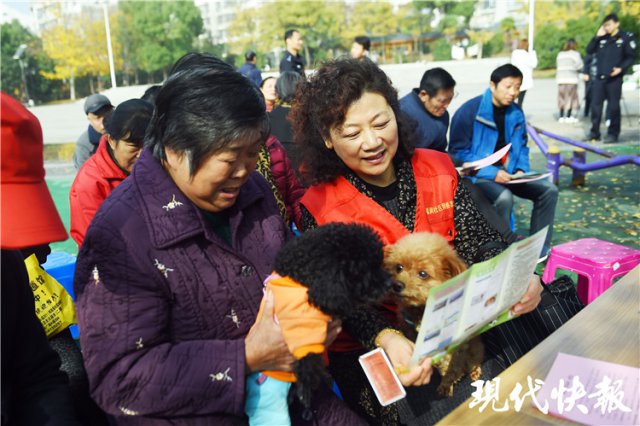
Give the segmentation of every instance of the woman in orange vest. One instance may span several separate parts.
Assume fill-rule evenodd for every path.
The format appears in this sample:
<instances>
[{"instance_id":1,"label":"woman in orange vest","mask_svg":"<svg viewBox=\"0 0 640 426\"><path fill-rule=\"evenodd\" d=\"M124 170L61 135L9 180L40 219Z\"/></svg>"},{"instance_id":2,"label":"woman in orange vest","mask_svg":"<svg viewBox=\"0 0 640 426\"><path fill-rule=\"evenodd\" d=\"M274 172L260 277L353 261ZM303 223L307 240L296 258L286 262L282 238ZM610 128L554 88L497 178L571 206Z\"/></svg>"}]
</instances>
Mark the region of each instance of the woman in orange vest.
<instances>
[{"instance_id":1,"label":"woman in orange vest","mask_svg":"<svg viewBox=\"0 0 640 426\"><path fill-rule=\"evenodd\" d=\"M348 59L325 63L308 81L301 82L290 116L293 127L295 142L301 146L304 176L311 185L301 201L303 231L331 222L359 222L368 224L377 230L385 243L391 244L408 233L421 231L436 232L446 237L462 258L469 264L488 259L501 252L506 246L499 233L492 229L477 209L463 185L458 185L458 175L448 156L437 151L414 148L411 123L401 114L397 94L386 74L372 62ZM372 424L395 424L424 419L425 409L433 415L427 422L432 423L471 395L472 386L458 386L463 390L449 400L434 401L437 395L424 389L435 387L437 383L428 384L431 377L431 361L427 358L421 365L398 376L410 395L415 392L421 395L419 407L410 406L409 417L400 418L396 404L382 408L375 399L358 364L358 356L378 346L384 349L397 371L407 365L414 345L394 327L395 316L393 304L386 304L379 310L361 310L343 323L344 332L329 349L330 369L346 402ZM539 304L542 288L538 277L533 277L526 295L512 310L519 314L530 312Z\"/></svg>"}]
</instances>

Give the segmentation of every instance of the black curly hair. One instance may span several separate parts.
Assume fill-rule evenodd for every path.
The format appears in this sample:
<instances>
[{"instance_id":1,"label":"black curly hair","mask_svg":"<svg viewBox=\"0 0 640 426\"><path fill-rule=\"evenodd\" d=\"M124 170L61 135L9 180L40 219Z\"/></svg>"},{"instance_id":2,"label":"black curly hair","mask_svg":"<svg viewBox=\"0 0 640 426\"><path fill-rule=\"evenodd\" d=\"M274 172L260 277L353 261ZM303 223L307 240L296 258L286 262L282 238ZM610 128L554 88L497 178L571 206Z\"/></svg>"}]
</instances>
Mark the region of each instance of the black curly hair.
<instances>
[{"instance_id":1,"label":"black curly hair","mask_svg":"<svg viewBox=\"0 0 640 426\"><path fill-rule=\"evenodd\" d=\"M366 93L375 93L383 96L394 112L398 126L399 144L394 162L410 159L414 151L414 130L416 125L401 112L396 91L387 75L371 60L339 59L324 63L308 81L301 81L297 87L295 100L288 118L292 124L294 142L301 146L303 177L310 184L332 181L339 176L345 175L349 170L333 150L326 149L324 141L330 139L330 129L344 122L348 108Z\"/></svg>"},{"instance_id":2,"label":"black curly hair","mask_svg":"<svg viewBox=\"0 0 640 426\"><path fill-rule=\"evenodd\" d=\"M300 236L288 242L277 254L274 263L274 269L278 274L289 277L308 288L309 301L326 314L342 319L348 316L357 305L376 302L391 289L391 277L383 268L383 243L378 234L369 226L356 223L331 223L304 233Z\"/></svg>"}]
</instances>

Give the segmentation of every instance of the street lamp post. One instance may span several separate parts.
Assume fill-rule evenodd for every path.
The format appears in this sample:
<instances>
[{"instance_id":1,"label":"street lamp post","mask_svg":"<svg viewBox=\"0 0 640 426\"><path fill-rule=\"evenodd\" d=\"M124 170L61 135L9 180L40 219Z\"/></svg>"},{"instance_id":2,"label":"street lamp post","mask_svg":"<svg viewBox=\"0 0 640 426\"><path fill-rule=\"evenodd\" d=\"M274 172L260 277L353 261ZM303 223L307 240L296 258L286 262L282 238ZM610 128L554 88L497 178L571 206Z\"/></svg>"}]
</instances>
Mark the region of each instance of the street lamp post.
<instances>
[{"instance_id":1,"label":"street lamp post","mask_svg":"<svg viewBox=\"0 0 640 426\"><path fill-rule=\"evenodd\" d=\"M114 65L112 48L110 30L109 20L108 13L108 6L106 0L102 5L103 7L107 44L109 64L110 68L110 72L112 88L116 88L116 81Z\"/></svg>"},{"instance_id":2,"label":"street lamp post","mask_svg":"<svg viewBox=\"0 0 640 426\"><path fill-rule=\"evenodd\" d=\"M535 0L529 0L529 23L528 34L529 50L530 52L534 50L534 38L535 16Z\"/></svg>"},{"instance_id":3,"label":"street lamp post","mask_svg":"<svg viewBox=\"0 0 640 426\"><path fill-rule=\"evenodd\" d=\"M27 48L27 44L21 44L18 48L13 56L13 60L18 60L21 72L21 78L23 86L23 92L27 102L28 102L30 98L29 96L26 79L25 74L25 64L23 58L25 52Z\"/></svg>"}]
</instances>

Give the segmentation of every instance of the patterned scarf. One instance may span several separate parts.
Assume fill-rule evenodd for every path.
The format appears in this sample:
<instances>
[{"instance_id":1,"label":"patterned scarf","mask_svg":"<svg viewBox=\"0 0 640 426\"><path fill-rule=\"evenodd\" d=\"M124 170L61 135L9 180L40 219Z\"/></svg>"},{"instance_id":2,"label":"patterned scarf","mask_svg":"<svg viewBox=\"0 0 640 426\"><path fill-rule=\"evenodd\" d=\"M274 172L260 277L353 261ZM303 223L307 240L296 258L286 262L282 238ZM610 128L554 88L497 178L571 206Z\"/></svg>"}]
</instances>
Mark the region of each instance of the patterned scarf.
<instances>
[{"instance_id":1,"label":"patterned scarf","mask_svg":"<svg viewBox=\"0 0 640 426\"><path fill-rule=\"evenodd\" d=\"M270 186L276 201L278 208L283 219L287 226L291 226L291 221L287 213L286 206L283 200L283 198L276 184L271 168L271 158L268 149L264 143L259 150L259 159L257 165L256 171L264 177Z\"/></svg>"},{"instance_id":2,"label":"patterned scarf","mask_svg":"<svg viewBox=\"0 0 640 426\"><path fill-rule=\"evenodd\" d=\"M416 195L417 189L412 167L410 161L402 161L395 164L396 173L396 177L398 184L396 203L387 203L387 205L379 203L382 206L399 221L412 233L414 229L416 206ZM359 192L374 200L373 193L364 181L353 172L349 172L345 177ZM391 205L395 206L390 209Z\"/></svg>"}]
</instances>

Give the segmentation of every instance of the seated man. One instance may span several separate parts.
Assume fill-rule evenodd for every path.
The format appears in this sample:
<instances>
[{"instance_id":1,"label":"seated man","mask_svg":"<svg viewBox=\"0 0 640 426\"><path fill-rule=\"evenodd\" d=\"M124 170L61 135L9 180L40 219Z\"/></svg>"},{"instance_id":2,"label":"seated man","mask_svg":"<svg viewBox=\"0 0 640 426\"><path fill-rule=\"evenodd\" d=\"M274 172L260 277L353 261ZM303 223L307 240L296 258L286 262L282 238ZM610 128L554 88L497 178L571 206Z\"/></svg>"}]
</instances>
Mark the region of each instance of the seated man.
<instances>
[{"instance_id":1,"label":"seated man","mask_svg":"<svg viewBox=\"0 0 640 426\"><path fill-rule=\"evenodd\" d=\"M447 147L447 135L450 119L447 109L455 95L454 91L456 82L448 72L441 68L433 68L425 72L422 77L419 88L415 88L407 95L400 99L400 109L417 122L416 135L416 147L433 149L438 151L445 152Z\"/></svg>"},{"instance_id":2,"label":"seated man","mask_svg":"<svg viewBox=\"0 0 640 426\"><path fill-rule=\"evenodd\" d=\"M104 123L104 119L112 112L114 108L110 101L106 96L99 94L93 94L86 98L84 105L84 111L90 124L85 132L81 134L76 143L75 150L73 156L73 162L76 170L79 170L86 160L97 151L100 139L105 132Z\"/></svg>"},{"instance_id":3,"label":"seated man","mask_svg":"<svg viewBox=\"0 0 640 426\"><path fill-rule=\"evenodd\" d=\"M510 64L505 64L492 71L490 85L484 94L468 101L459 108L453 117L450 138L449 152L465 162L480 160L495 152L510 143L512 144L507 156L493 165L480 169L475 177L470 177L497 209L498 213L505 221L509 221L513 205L513 194L534 202L530 228L532 234L548 225L549 229L545 243L543 257L549 250L558 191L553 183L545 179L524 183L507 184L512 180L512 175L530 171L525 117L520 107L514 103L518 96L523 75L518 68Z\"/></svg>"},{"instance_id":4,"label":"seated man","mask_svg":"<svg viewBox=\"0 0 640 426\"><path fill-rule=\"evenodd\" d=\"M416 146L435 150L446 153L447 145L447 133L449 125L449 114L447 109L455 95L454 91L456 82L448 72L441 68L434 68L428 70L424 73L420 82L420 87L414 89L407 95L400 99L400 109L416 122ZM469 191L471 196L478 208L490 225L496 229L509 244L517 239L517 235L511 231L508 220L504 221L496 212L481 190L468 180L461 181ZM457 166L462 166L462 161L450 155L452 162Z\"/></svg>"}]
</instances>

